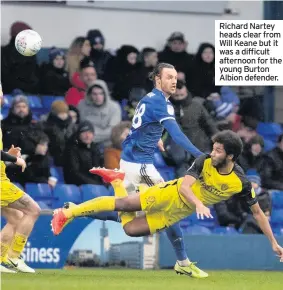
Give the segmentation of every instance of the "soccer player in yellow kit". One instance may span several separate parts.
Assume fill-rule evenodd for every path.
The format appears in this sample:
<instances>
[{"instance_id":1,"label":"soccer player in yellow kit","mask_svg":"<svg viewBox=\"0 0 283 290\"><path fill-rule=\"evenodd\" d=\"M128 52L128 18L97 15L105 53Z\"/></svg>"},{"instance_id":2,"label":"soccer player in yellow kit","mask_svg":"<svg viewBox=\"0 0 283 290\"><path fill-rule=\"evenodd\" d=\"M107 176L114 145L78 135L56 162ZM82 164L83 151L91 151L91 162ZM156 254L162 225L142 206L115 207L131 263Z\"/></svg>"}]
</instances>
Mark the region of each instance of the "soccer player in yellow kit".
<instances>
[{"instance_id":1,"label":"soccer player in yellow kit","mask_svg":"<svg viewBox=\"0 0 283 290\"><path fill-rule=\"evenodd\" d=\"M20 156L20 148L12 146L8 152L3 152L2 131L0 128L0 147L1 153L0 176L1 204L1 214L6 219L7 223L1 231L0 244L1 242L0 272L7 273L25 272L34 273L35 271L31 268L27 266L20 256L23 250L34 225L40 213L40 209L36 202L29 196L16 186L12 184L6 175L6 167L4 161L12 162L22 167L23 172L27 164ZM0 95L1 103L3 100L3 95L0 84Z\"/></svg>"},{"instance_id":2,"label":"soccer player in yellow kit","mask_svg":"<svg viewBox=\"0 0 283 290\"><path fill-rule=\"evenodd\" d=\"M59 234L63 229L74 217L85 216L105 211L111 211L115 210L120 212L120 216L125 233L131 236L144 236L153 234L166 228L181 220L195 212L197 213L198 218L212 218L209 206L231 197L236 194L244 200L249 206L262 231L266 235L270 242L273 250L283 263L283 249L277 242L273 234L268 220L259 206L256 195L251 185L240 166L236 164L236 160L241 153L243 145L239 136L234 132L227 130L216 134L213 138L213 149L210 155L204 155L197 158L193 164L188 170L185 177L160 184L149 188L143 193L128 196L122 182L124 175L122 172L103 169L99 168L95 168L89 171L102 177L106 183L110 181L115 191L115 197L101 197L93 199L76 206L55 210L52 222L52 229L55 235ZM137 217L135 212L140 210L144 211L146 215Z\"/></svg>"}]
</instances>

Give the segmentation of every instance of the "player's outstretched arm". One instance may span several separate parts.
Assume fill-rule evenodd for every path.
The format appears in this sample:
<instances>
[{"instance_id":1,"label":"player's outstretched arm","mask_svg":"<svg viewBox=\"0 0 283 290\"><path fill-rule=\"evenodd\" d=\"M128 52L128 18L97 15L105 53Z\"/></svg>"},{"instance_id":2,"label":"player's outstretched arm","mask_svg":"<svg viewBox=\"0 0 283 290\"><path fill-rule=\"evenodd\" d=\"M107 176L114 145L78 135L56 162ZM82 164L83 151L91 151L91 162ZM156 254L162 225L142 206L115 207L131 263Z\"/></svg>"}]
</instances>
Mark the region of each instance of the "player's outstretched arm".
<instances>
[{"instance_id":1,"label":"player's outstretched arm","mask_svg":"<svg viewBox=\"0 0 283 290\"><path fill-rule=\"evenodd\" d=\"M273 250L277 255L280 259L280 262L283 262L283 249L277 242L274 236L269 222L267 218L261 209L258 203L256 203L250 207L254 217L263 233L266 235L270 242Z\"/></svg>"},{"instance_id":2,"label":"player's outstretched arm","mask_svg":"<svg viewBox=\"0 0 283 290\"><path fill-rule=\"evenodd\" d=\"M181 195L184 197L187 202L195 206L196 208L197 217L202 219L205 217L204 216L208 218L212 217L211 212L210 214L210 209L208 208L196 197L191 188L191 186L195 183L196 179L195 177L188 175L186 175L181 185L179 190Z\"/></svg>"},{"instance_id":3,"label":"player's outstretched arm","mask_svg":"<svg viewBox=\"0 0 283 290\"><path fill-rule=\"evenodd\" d=\"M166 129L172 138L176 143L177 144L184 148L185 150L191 154L196 158L204 154L204 153L199 150L199 149L195 147L187 137L181 130L178 124L175 120L171 119L169 119L164 121L163 122L164 128Z\"/></svg>"}]
</instances>

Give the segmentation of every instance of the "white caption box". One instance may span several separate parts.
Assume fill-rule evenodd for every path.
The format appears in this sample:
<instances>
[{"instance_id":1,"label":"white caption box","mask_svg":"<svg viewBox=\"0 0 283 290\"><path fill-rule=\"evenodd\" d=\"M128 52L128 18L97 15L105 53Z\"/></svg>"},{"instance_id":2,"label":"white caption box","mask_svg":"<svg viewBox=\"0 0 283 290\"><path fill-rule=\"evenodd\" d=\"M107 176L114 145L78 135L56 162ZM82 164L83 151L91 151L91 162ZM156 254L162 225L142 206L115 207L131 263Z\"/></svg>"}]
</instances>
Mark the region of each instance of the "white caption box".
<instances>
[{"instance_id":1,"label":"white caption box","mask_svg":"<svg viewBox=\"0 0 283 290\"><path fill-rule=\"evenodd\" d=\"M224 86L228 85L233 86L283 86L283 20L217 20L215 22L215 85Z\"/></svg>"}]
</instances>

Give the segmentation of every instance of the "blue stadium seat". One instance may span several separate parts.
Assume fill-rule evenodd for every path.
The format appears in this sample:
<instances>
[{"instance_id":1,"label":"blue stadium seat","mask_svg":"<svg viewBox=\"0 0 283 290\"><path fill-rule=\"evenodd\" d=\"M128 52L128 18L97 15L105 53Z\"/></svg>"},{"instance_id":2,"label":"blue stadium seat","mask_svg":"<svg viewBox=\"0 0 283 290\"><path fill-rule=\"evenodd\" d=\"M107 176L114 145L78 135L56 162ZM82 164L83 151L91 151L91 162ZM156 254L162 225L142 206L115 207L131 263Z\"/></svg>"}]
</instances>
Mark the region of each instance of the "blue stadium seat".
<instances>
[{"instance_id":1,"label":"blue stadium seat","mask_svg":"<svg viewBox=\"0 0 283 290\"><path fill-rule=\"evenodd\" d=\"M14 182L12 183L22 190L25 191L25 190L21 184Z\"/></svg>"},{"instance_id":2,"label":"blue stadium seat","mask_svg":"<svg viewBox=\"0 0 283 290\"><path fill-rule=\"evenodd\" d=\"M272 208L277 209L283 209L283 191L273 191L271 192L272 204Z\"/></svg>"},{"instance_id":3,"label":"blue stadium seat","mask_svg":"<svg viewBox=\"0 0 283 290\"><path fill-rule=\"evenodd\" d=\"M257 133L262 136L265 138L263 139L267 139L273 142L277 142L277 139L279 135L283 133L283 131L280 125L276 123L264 123L260 122L257 127Z\"/></svg>"},{"instance_id":4,"label":"blue stadium seat","mask_svg":"<svg viewBox=\"0 0 283 290\"><path fill-rule=\"evenodd\" d=\"M195 226L190 226L186 229L185 230L184 232L188 234L195 235L209 235L211 234L211 230L207 228L202 226L194 225Z\"/></svg>"},{"instance_id":5,"label":"blue stadium seat","mask_svg":"<svg viewBox=\"0 0 283 290\"><path fill-rule=\"evenodd\" d=\"M25 187L26 188L26 192L36 201L44 201L47 205L51 205L53 200L52 192L50 187L48 184L44 183L37 183L39 184L33 183L27 183Z\"/></svg>"},{"instance_id":6,"label":"blue stadium seat","mask_svg":"<svg viewBox=\"0 0 283 290\"><path fill-rule=\"evenodd\" d=\"M50 172L51 176L55 177L56 179L57 177L58 183L64 183L64 179L63 168L61 167L52 166L50 169Z\"/></svg>"},{"instance_id":7,"label":"blue stadium seat","mask_svg":"<svg viewBox=\"0 0 283 290\"><path fill-rule=\"evenodd\" d=\"M39 206L42 210L50 210L51 209L47 204L45 201L39 201L37 202Z\"/></svg>"},{"instance_id":8,"label":"blue stadium seat","mask_svg":"<svg viewBox=\"0 0 283 290\"><path fill-rule=\"evenodd\" d=\"M43 107L42 104L41 99L37 96L28 96L29 104L29 105L31 108L32 109L41 109Z\"/></svg>"},{"instance_id":9,"label":"blue stadium seat","mask_svg":"<svg viewBox=\"0 0 283 290\"><path fill-rule=\"evenodd\" d=\"M10 108L11 106L11 105L13 98L11 95L4 95L4 101L3 108Z\"/></svg>"},{"instance_id":10,"label":"blue stadium seat","mask_svg":"<svg viewBox=\"0 0 283 290\"><path fill-rule=\"evenodd\" d=\"M279 236L283 236L283 227L281 228L273 228L273 230L274 234Z\"/></svg>"},{"instance_id":11,"label":"blue stadium seat","mask_svg":"<svg viewBox=\"0 0 283 290\"><path fill-rule=\"evenodd\" d=\"M102 185L94 185L86 184L88 185L84 185L80 186L80 187L82 194L83 201L86 201L97 197L104 196L109 196L110 194L109 190L106 187Z\"/></svg>"},{"instance_id":12,"label":"blue stadium seat","mask_svg":"<svg viewBox=\"0 0 283 290\"><path fill-rule=\"evenodd\" d=\"M2 110L1 108L1 113L2 119L4 119L8 116L9 112L9 109L7 108L3 108Z\"/></svg>"},{"instance_id":13,"label":"blue stadium seat","mask_svg":"<svg viewBox=\"0 0 283 290\"><path fill-rule=\"evenodd\" d=\"M56 100L63 100L65 99L64 96L42 96L42 100L43 108L48 111L52 108L51 107L52 103Z\"/></svg>"},{"instance_id":14,"label":"blue stadium seat","mask_svg":"<svg viewBox=\"0 0 283 290\"><path fill-rule=\"evenodd\" d=\"M271 215L271 221L272 225L279 226L283 225L283 209L273 209Z\"/></svg>"},{"instance_id":15,"label":"blue stadium seat","mask_svg":"<svg viewBox=\"0 0 283 290\"><path fill-rule=\"evenodd\" d=\"M270 151L275 148L277 143L272 141L268 139L264 139L264 151L266 152Z\"/></svg>"},{"instance_id":16,"label":"blue stadium seat","mask_svg":"<svg viewBox=\"0 0 283 290\"><path fill-rule=\"evenodd\" d=\"M239 234L239 233L235 228L231 227L218 227L214 228L212 232L213 234L226 235L232 235Z\"/></svg>"},{"instance_id":17,"label":"blue stadium seat","mask_svg":"<svg viewBox=\"0 0 283 290\"><path fill-rule=\"evenodd\" d=\"M81 193L79 189L76 185L62 184L57 184L53 191L54 201L52 205L53 208L63 207L64 202L72 202L76 204L78 204L82 202L82 197Z\"/></svg>"}]
</instances>

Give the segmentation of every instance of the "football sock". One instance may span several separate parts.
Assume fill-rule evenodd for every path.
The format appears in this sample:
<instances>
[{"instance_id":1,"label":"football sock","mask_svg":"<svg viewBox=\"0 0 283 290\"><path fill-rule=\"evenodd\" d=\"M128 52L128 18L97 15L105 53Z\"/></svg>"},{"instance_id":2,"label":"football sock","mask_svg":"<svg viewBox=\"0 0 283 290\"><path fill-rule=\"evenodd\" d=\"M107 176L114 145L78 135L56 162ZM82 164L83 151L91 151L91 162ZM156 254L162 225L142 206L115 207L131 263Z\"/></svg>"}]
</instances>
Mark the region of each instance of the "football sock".
<instances>
[{"instance_id":1,"label":"football sock","mask_svg":"<svg viewBox=\"0 0 283 290\"><path fill-rule=\"evenodd\" d=\"M120 180L116 180L111 183L114 189L115 195L115 197L121 198L126 197L128 196L127 192L124 186L123 187L123 182ZM126 213L128 212L119 212L119 216L123 227L129 222L133 220L136 216L136 213L134 212Z\"/></svg>"},{"instance_id":2,"label":"football sock","mask_svg":"<svg viewBox=\"0 0 283 290\"><path fill-rule=\"evenodd\" d=\"M7 257L10 246L11 245L7 244L1 242L1 255L0 260L1 264L3 260L4 263L7 259Z\"/></svg>"},{"instance_id":3,"label":"football sock","mask_svg":"<svg viewBox=\"0 0 283 290\"><path fill-rule=\"evenodd\" d=\"M183 239L183 234L180 227L179 223L177 223L167 229L166 232L167 236L171 243L174 249L178 261L184 261L188 259L185 249L185 247Z\"/></svg>"},{"instance_id":4,"label":"football sock","mask_svg":"<svg viewBox=\"0 0 283 290\"><path fill-rule=\"evenodd\" d=\"M87 201L76 206L72 208L67 209L63 209L64 214L69 218L82 216L86 216L95 214L108 211L114 211L115 209L115 197L111 197L103 196L105 197L100 197Z\"/></svg>"},{"instance_id":5,"label":"football sock","mask_svg":"<svg viewBox=\"0 0 283 290\"><path fill-rule=\"evenodd\" d=\"M12 242L9 253L9 257L14 258L16 258L20 256L26 244L28 237L25 235L18 233L16 233Z\"/></svg>"}]
</instances>

